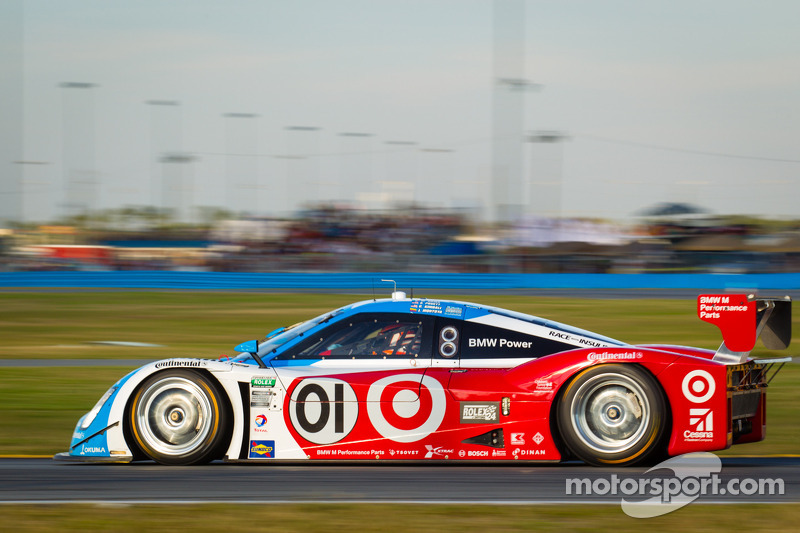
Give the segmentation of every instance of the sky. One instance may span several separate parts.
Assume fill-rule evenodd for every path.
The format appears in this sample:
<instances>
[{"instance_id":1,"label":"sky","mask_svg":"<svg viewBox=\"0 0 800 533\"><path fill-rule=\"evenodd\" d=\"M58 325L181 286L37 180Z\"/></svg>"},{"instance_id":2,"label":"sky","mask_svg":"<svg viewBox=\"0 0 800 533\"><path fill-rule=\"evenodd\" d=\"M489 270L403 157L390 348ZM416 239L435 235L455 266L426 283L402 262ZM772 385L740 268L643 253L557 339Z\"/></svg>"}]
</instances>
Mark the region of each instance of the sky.
<instances>
[{"instance_id":1,"label":"sky","mask_svg":"<svg viewBox=\"0 0 800 533\"><path fill-rule=\"evenodd\" d=\"M523 215L632 220L641 210L659 202L689 202L719 213L800 219L800 31L800 3L793 0L740 1L736 0L326 0L175 0L168 2L148 0L5 0L0 3L0 220L50 221L77 210L149 205L177 209L181 218L193 219L196 206L215 206L267 216L286 216L302 206L327 200L371 209L413 201L436 210L468 209L487 222L495 216L498 158L518 157L519 172L512 193ZM522 138L509 156L497 148L508 141L494 119L499 116L517 117ZM511 97L497 80L497 67L510 59L526 87ZM557 132L557 143L522 142L543 132Z\"/></svg>"}]
</instances>

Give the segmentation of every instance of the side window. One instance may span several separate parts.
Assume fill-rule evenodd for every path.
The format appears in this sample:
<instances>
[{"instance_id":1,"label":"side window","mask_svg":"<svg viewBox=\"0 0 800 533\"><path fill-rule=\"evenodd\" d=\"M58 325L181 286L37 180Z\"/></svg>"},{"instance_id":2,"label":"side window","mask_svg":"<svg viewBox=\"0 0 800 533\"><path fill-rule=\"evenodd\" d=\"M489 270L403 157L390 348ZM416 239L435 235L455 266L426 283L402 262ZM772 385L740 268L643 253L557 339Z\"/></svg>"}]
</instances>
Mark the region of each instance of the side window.
<instances>
[{"instance_id":1,"label":"side window","mask_svg":"<svg viewBox=\"0 0 800 533\"><path fill-rule=\"evenodd\" d=\"M361 359L376 358L380 359L418 357L423 349L425 329L422 321L417 317L403 317L373 315L366 317L355 317L344 320L322 331L318 337L310 339L298 347L293 359Z\"/></svg>"}]
</instances>

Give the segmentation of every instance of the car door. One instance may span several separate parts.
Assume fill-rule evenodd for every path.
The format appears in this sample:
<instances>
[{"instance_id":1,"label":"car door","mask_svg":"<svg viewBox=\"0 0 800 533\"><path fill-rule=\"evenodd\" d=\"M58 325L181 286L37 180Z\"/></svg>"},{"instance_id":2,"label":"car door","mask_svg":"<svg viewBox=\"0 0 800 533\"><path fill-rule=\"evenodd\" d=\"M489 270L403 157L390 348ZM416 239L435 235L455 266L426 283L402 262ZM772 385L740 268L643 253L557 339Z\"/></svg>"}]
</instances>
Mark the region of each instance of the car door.
<instances>
[{"instance_id":1,"label":"car door","mask_svg":"<svg viewBox=\"0 0 800 533\"><path fill-rule=\"evenodd\" d=\"M318 445L333 444L346 438L358 423L370 424L382 434L394 435L393 414L401 418L414 411L420 402L425 370L431 366L432 318L408 313L363 313L344 318L316 333L309 334L307 339L273 359L271 363L286 390L287 400L283 403L288 411L287 422L304 439Z\"/></svg>"}]
</instances>

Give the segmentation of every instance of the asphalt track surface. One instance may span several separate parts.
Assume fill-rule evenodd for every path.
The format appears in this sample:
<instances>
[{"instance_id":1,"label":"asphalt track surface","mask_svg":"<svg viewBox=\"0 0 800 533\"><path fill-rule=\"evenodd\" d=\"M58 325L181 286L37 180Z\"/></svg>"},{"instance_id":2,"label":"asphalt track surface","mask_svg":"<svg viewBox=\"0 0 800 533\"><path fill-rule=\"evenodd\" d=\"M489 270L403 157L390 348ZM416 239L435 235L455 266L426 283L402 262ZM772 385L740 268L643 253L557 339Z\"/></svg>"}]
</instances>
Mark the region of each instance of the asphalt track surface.
<instances>
[{"instance_id":1,"label":"asphalt track surface","mask_svg":"<svg viewBox=\"0 0 800 533\"><path fill-rule=\"evenodd\" d=\"M58 462L48 458L1 458L0 463L0 504L40 503L190 503L227 502L233 503L324 502L383 502L487 504L619 504L623 496L629 501L649 499L649 495L624 495L623 490L636 486L624 480L652 479L655 473L646 474L646 468L594 468L581 463L539 464L530 463L472 464L321 463L238 464L217 462L202 466L172 467L146 462L127 464L91 464ZM711 487L696 499L696 503L800 503L800 456L777 457L723 457L719 487L741 488L744 493L757 487L750 480L783 480L783 494L711 494ZM603 494L567 494L567 479L589 479ZM615 475L619 488L615 495L610 488ZM673 473L662 468L660 476L668 479Z\"/></svg>"}]
</instances>

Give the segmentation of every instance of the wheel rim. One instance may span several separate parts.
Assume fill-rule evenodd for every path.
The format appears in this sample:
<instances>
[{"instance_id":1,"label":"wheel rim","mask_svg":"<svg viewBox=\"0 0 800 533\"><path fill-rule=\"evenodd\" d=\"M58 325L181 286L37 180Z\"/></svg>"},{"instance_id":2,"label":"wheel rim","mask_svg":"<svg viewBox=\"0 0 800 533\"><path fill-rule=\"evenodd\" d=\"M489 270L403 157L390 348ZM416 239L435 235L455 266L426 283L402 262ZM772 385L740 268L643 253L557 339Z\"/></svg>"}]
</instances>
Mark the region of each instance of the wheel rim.
<instances>
[{"instance_id":1,"label":"wheel rim","mask_svg":"<svg viewBox=\"0 0 800 533\"><path fill-rule=\"evenodd\" d=\"M571 418L574 429L586 445L598 452L606 454L624 452L635 446L646 432L652 415L650 405L644 390L635 380L622 375L599 375L584 382L575 393L571 406Z\"/></svg>"},{"instance_id":2,"label":"wheel rim","mask_svg":"<svg viewBox=\"0 0 800 533\"><path fill-rule=\"evenodd\" d=\"M193 452L204 444L212 430L214 415L212 404L207 393L191 380L178 377L172 377L157 382L144 391L136 411L136 424L141 431L143 441L154 451L165 456L180 456Z\"/></svg>"}]
</instances>

